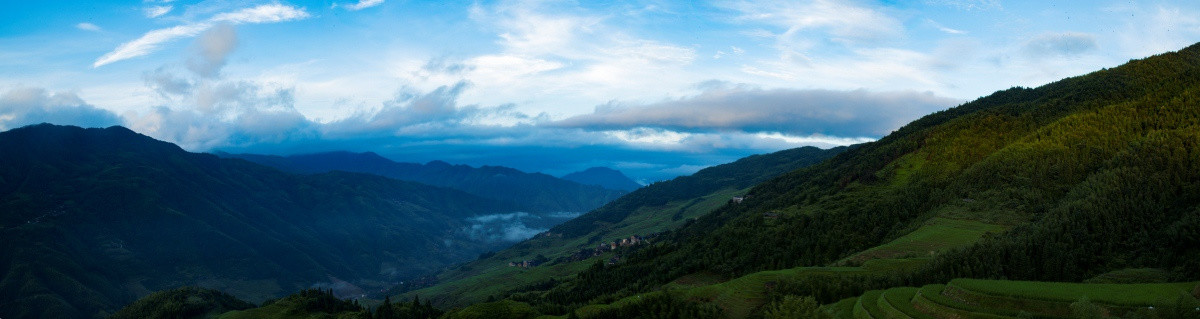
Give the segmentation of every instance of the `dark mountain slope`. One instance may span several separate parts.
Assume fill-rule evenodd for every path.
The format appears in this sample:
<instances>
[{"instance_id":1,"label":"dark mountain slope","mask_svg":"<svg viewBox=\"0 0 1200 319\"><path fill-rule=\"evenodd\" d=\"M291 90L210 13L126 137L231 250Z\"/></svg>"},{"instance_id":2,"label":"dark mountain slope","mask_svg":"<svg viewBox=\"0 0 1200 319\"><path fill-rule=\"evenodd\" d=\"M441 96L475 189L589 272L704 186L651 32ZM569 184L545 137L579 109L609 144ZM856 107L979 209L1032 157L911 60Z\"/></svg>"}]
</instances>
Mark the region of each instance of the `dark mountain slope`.
<instances>
[{"instance_id":1,"label":"dark mountain slope","mask_svg":"<svg viewBox=\"0 0 1200 319\"><path fill-rule=\"evenodd\" d=\"M1191 278L1200 277L1200 147L1200 49L1199 45L1031 89L1013 88L919 119L882 139L845 152L826 162L789 173L756 186L743 203L727 205L665 237L662 243L641 250L612 267L592 267L573 280L523 300L562 306L616 298L651 289L690 273L714 273L731 278L767 269L832 265L840 259L907 234L934 217L979 221L1013 228L1006 233L985 236L982 242L968 249L940 255L925 269L909 275L910 284L938 283L957 276L1067 281L1078 281L1113 270L1144 267L1168 269Z\"/></svg>"},{"instance_id":2,"label":"dark mountain slope","mask_svg":"<svg viewBox=\"0 0 1200 319\"><path fill-rule=\"evenodd\" d=\"M610 168L602 167L593 167L586 170L572 173L562 176L562 179L572 181L586 185L594 185L603 187L609 189L625 191L633 191L643 186L629 178L619 171Z\"/></svg>"},{"instance_id":3,"label":"dark mountain slope","mask_svg":"<svg viewBox=\"0 0 1200 319\"><path fill-rule=\"evenodd\" d=\"M342 171L374 174L391 178L462 190L481 197L516 203L526 209L538 212L584 212L600 206L622 195L624 191L607 189L597 186L580 184L539 173L526 173L512 168L493 166L472 167L464 165L453 165L439 161L422 164L394 162L373 153L328 152L284 157L263 155L219 153L218 156L244 159L290 172L310 174L334 171Z\"/></svg>"},{"instance_id":4,"label":"dark mountain slope","mask_svg":"<svg viewBox=\"0 0 1200 319\"><path fill-rule=\"evenodd\" d=\"M346 294L377 287L472 257L494 246L457 239L469 216L511 211L514 207L457 191L375 176L340 172L308 176L292 175L245 161L185 152L181 148L117 127L100 130L37 124L0 133L0 217L0 275L0 313L5 317L99 317L151 291L193 284L217 289L254 301L277 297L317 283L328 283Z\"/></svg>"}]
</instances>

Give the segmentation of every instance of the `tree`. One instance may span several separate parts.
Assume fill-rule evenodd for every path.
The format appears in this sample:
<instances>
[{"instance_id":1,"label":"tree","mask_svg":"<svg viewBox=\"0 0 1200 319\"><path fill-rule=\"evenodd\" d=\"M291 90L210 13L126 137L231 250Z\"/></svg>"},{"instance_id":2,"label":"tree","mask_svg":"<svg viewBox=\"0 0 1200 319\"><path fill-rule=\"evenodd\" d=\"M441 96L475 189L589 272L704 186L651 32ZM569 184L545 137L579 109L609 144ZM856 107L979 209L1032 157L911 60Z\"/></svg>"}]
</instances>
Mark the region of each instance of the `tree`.
<instances>
[{"instance_id":1,"label":"tree","mask_svg":"<svg viewBox=\"0 0 1200 319\"><path fill-rule=\"evenodd\" d=\"M1069 306L1072 312L1072 317L1082 319L1103 318L1104 316L1104 309L1099 306L1092 303L1088 297L1084 296Z\"/></svg>"},{"instance_id":2,"label":"tree","mask_svg":"<svg viewBox=\"0 0 1200 319\"><path fill-rule=\"evenodd\" d=\"M390 296L385 296L383 303L377 308L373 318L378 319L392 319L397 317L394 312L390 300Z\"/></svg>"},{"instance_id":3,"label":"tree","mask_svg":"<svg viewBox=\"0 0 1200 319\"><path fill-rule=\"evenodd\" d=\"M790 295L770 305L766 312L764 317L768 319L805 318L823 318L827 317L824 313L820 312L820 304L811 296L801 296Z\"/></svg>"}]
</instances>

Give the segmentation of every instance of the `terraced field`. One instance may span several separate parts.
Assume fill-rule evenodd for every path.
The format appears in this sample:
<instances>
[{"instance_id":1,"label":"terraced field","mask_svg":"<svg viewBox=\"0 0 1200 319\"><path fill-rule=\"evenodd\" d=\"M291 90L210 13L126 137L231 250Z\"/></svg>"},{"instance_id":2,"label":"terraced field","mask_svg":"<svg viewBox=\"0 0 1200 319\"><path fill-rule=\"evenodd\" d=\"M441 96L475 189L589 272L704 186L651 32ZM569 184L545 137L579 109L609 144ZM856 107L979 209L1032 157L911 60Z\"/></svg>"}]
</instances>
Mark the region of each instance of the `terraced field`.
<instances>
[{"instance_id":1,"label":"terraced field","mask_svg":"<svg viewBox=\"0 0 1200 319\"><path fill-rule=\"evenodd\" d=\"M923 225L912 232L882 245L869 249L848 257L843 261L861 262L867 260L881 258L929 257L941 251L968 246L976 242L987 233L998 233L1008 230L1006 226L985 223L977 221L936 217L926 221Z\"/></svg>"},{"instance_id":2,"label":"terraced field","mask_svg":"<svg viewBox=\"0 0 1200 319\"><path fill-rule=\"evenodd\" d=\"M1200 301L1190 293L1200 282L1140 284L1099 284L957 279L945 285L936 284L919 287L901 287L867 292L860 296L824 306L825 311L837 318L871 319L898 318L1070 318L1082 307L1091 307L1106 316L1117 317L1137 316L1151 318L1200 318Z\"/></svg>"}]
</instances>

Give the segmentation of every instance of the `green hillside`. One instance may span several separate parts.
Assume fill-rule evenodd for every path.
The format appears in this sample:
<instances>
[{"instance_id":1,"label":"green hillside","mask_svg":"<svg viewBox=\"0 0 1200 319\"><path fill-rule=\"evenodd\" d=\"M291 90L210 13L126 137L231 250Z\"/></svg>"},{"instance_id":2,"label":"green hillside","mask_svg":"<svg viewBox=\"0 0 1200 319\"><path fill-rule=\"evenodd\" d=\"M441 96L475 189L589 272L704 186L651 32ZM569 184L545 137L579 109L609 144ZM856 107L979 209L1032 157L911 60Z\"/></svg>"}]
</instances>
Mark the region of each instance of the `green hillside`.
<instances>
[{"instance_id":1,"label":"green hillside","mask_svg":"<svg viewBox=\"0 0 1200 319\"><path fill-rule=\"evenodd\" d=\"M727 204L659 238L653 245L637 246L615 265L596 264L575 276L551 285L530 287L510 296L550 315L566 315L570 309L617 302L658 290L674 281L700 274L710 278L733 278L730 283L767 271L856 264L873 259L915 257L924 259L921 265L899 273L837 276L815 280L798 280L772 292L777 296L810 295L825 305L874 289L944 283L960 277L1077 282L1119 269L1160 268L1176 281L1200 279L1200 45L1191 47L1034 88L1011 88L917 120L878 141L848 150L825 162L797 170L754 186L741 204ZM623 219L628 210L611 212L603 208L558 229L565 239L581 236L591 227ZM716 299L678 297L685 301L705 303ZM880 311L905 312L895 306ZM761 314L761 307L742 314Z\"/></svg>"},{"instance_id":2,"label":"green hillside","mask_svg":"<svg viewBox=\"0 0 1200 319\"><path fill-rule=\"evenodd\" d=\"M102 317L150 292L185 286L213 288L256 303L314 286L334 288L340 296L358 295L392 286L401 280L473 258L479 253L496 247L494 243L467 240L457 231L468 225L466 217L511 211L512 207L457 191L367 175L338 172L308 176L294 175L240 160L221 159L207 154L195 154L122 128L86 129L43 124L0 132L0 204L0 297L0 316L7 318L75 318Z\"/></svg>"},{"instance_id":3,"label":"green hillside","mask_svg":"<svg viewBox=\"0 0 1200 319\"><path fill-rule=\"evenodd\" d=\"M836 305L828 306L823 310L834 318L1079 318L1109 317L1130 318L1195 318L1200 316L1199 303L1189 292L1198 282L1151 284L1097 284L957 279L947 284L933 284L920 287L895 287L884 291L874 290L854 298L855 308L849 312L836 309Z\"/></svg>"},{"instance_id":4,"label":"green hillside","mask_svg":"<svg viewBox=\"0 0 1200 319\"><path fill-rule=\"evenodd\" d=\"M148 295L129 305L109 317L111 319L140 319L213 318L229 311L252 309L255 305L245 302L225 293L215 290L193 287L182 287L176 289L161 291Z\"/></svg>"},{"instance_id":5,"label":"green hillside","mask_svg":"<svg viewBox=\"0 0 1200 319\"><path fill-rule=\"evenodd\" d=\"M744 158L734 162L704 169L694 174L648 185L593 211L555 227L543 235L519 243L492 256L456 267L438 275L438 285L404 294L402 298L417 296L434 300L439 306L458 306L484 301L489 297L502 296L511 291L566 278L586 269L597 259L615 257L616 252L589 259L554 261L598 245L633 236L647 236L679 227L692 220L728 203L733 197L743 195L750 186L786 172L822 161L846 149L845 147L823 150L813 147L804 147ZM530 268L510 267L508 262L536 259L540 254L553 262L542 266Z\"/></svg>"}]
</instances>

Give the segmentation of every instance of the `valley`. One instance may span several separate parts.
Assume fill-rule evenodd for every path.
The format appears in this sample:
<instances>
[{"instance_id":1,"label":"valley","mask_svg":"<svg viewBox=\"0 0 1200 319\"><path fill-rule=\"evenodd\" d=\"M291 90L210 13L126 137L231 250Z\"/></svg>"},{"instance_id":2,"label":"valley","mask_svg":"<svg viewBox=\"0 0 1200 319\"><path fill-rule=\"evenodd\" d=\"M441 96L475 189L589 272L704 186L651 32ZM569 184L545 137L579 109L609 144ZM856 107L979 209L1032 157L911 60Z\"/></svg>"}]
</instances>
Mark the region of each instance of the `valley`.
<instances>
[{"instance_id":1,"label":"valley","mask_svg":"<svg viewBox=\"0 0 1200 319\"><path fill-rule=\"evenodd\" d=\"M0 8L0 161L0 319L47 318L136 319L1008 319L1200 319L1200 18L1200 1L1061 2L808 0L786 1L385 1L195 1L149 0L138 2L10 2Z\"/></svg>"}]
</instances>

